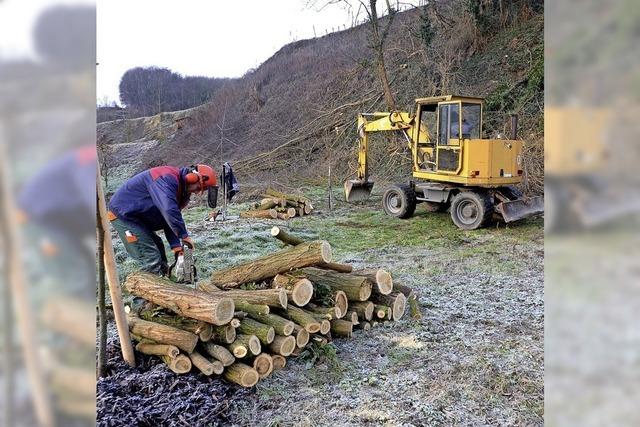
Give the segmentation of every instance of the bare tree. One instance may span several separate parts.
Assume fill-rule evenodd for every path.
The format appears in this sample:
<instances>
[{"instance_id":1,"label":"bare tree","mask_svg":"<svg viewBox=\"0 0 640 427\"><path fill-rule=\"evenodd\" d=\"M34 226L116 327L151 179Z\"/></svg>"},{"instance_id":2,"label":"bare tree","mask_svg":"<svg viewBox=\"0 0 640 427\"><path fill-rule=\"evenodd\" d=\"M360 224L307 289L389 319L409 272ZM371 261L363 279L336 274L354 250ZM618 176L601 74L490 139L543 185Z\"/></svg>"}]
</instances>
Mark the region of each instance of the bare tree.
<instances>
[{"instance_id":1,"label":"bare tree","mask_svg":"<svg viewBox=\"0 0 640 427\"><path fill-rule=\"evenodd\" d=\"M313 0L307 3L309 6L314 7L320 6L320 10L329 5L340 5L346 8L349 14L356 23L360 15L364 13L368 22L370 33L370 41L369 46L372 50L374 55L376 69L382 88L385 102L390 111L396 110L396 103L391 88L385 64L384 47L387 38L397 12L395 8L391 6L390 0L384 0L383 7L386 5L387 18L386 23L382 24L379 19L377 6L378 0L369 0L365 2L364 0Z\"/></svg>"}]
</instances>

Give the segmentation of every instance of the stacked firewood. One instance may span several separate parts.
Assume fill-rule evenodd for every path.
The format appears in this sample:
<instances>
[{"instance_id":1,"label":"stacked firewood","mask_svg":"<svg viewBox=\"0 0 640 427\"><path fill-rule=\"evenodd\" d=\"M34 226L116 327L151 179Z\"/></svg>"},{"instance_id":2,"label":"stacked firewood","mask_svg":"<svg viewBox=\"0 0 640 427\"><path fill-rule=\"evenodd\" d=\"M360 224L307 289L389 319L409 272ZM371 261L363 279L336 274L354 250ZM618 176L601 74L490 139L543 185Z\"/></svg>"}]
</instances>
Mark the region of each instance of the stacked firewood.
<instances>
[{"instance_id":1,"label":"stacked firewood","mask_svg":"<svg viewBox=\"0 0 640 427\"><path fill-rule=\"evenodd\" d=\"M166 279L144 272L130 274L125 283L126 290L141 299L129 308L129 326L139 352L160 357L174 373L185 373L195 367L206 375L223 375L227 380L249 388L273 371L284 367L288 356L297 355L310 343L326 344L335 337L351 337L355 328L366 330L381 323L399 319L404 315L406 302L416 298L410 288L393 282L391 275L383 269L354 271L351 266L332 262L330 244L324 241L305 242L274 227L270 234L289 245L281 250L244 263L216 271L195 289L173 283Z\"/></svg>"},{"instance_id":2,"label":"stacked firewood","mask_svg":"<svg viewBox=\"0 0 640 427\"><path fill-rule=\"evenodd\" d=\"M255 203L250 209L239 215L244 218L259 218L287 220L294 217L308 215L312 213L314 208L310 200L303 196L287 194L270 189L268 189L265 194L263 199L259 202Z\"/></svg>"}]
</instances>

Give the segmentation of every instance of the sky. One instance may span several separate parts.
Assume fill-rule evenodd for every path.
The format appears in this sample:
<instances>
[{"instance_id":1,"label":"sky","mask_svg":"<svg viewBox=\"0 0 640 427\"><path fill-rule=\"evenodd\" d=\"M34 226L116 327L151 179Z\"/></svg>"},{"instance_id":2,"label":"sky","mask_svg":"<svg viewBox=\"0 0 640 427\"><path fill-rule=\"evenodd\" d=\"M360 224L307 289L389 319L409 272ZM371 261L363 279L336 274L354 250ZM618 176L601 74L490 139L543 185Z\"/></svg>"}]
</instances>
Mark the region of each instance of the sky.
<instances>
[{"instance_id":1,"label":"sky","mask_svg":"<svg viewBox=\"0 0 640 427\"><path fill-rule=\"evenodd\" d=\"M118 87L121 76L130 68L137 66L162 66L184 75L199 75L213 77L239 77L249 70L258 66L286 44L293 41L314 37L314 32L319 36L350 24L351 20L347 11L337 6L329 6L319 11L308 7L306 0L280 0L276 1L254 0L237 1L201 0L161 1L153 0L102 0L98 2L97 17L97 102L118 101Z\"/></svg>"}]
</instances>

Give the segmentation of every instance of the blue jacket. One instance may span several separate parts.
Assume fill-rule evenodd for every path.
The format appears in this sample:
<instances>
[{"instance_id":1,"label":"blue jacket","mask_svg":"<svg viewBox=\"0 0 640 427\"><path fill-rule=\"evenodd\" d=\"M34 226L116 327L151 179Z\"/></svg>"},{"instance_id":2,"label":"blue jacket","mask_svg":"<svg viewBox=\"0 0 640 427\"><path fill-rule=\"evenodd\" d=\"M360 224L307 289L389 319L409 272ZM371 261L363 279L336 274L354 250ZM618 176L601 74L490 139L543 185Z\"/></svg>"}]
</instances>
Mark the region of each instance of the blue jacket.
<instances>
[{"instance_id":1,"label":"blue jacket","mask_svg":"<svg viewBox=\"0 0 640 427\"><path fill-rule=\"evenodd\" d=\"M29 221L40 225L50 231L63 233L68 236L83 236L95 234L96 202L95 188L96 170L96 145L88 145L73 150L48 163L24 184L18 196L18 203L19 207Z\"/></svg>"},{"instance_id":2,"label":"blue jacket","mask_svg":"<svg viewBox=\"0 0 640 427\"><path fill-rule=\"evenodd\" d=\"M185 175L189 172L189 168L180 168L169 166L160 166L142 172L131 178L120 187L112 197L109 204L109 208L120 220L132 222L151 231L163 230L171 248L181 247L180 240L189 236L181 212L189 200L189 194L186 190Z\"/></svg>"}]
</instances>

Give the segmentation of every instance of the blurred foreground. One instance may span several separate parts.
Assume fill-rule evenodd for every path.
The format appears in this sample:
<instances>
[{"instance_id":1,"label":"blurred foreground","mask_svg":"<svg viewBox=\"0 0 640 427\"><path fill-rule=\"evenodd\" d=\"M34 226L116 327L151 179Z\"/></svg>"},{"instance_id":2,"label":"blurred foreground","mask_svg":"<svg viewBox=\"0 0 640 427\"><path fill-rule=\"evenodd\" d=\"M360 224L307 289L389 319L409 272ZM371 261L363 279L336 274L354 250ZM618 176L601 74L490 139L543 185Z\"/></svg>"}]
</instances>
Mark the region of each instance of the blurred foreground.
<instances>
[{"instance_id":1,"label":"blurred foreground","mask_svg":"<svg viewBox=\"0 0 640 427\"><path fill-rule=\"evenodd\" d=\"M640 12L635 1L621 0L605 2L566 0L547 4L545 22L546 35L545 193L545 297L546 315L545 330L545 420L551 425L638 425L640 417L636 408L640 387L635 379L640 371L640 341L635 314L640 301L638 257L640 198L639 179L636 173L640 150L637 140L638 123L635 119L640 97L637 68Z\"/></svg>"},{"instance_id":2,"label":"blurred foreground","mask_svg":"<svg viewBox=\"0 0 640 427\"><path fill-rule=\"evenodd\" d=\"M0 334L2 354L0 405L2 409L0 425L11 426L93 425L95 421L95 189L96 163L95 138L95 5L66 6L43 2L30 3L8 0L0 3L2 46L0 52L0 170L2 185L0 196L1 254L2 321ZM19 34L28 34L27 40L20 39Z\"/></svg>"}]
</instances>

